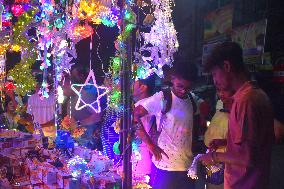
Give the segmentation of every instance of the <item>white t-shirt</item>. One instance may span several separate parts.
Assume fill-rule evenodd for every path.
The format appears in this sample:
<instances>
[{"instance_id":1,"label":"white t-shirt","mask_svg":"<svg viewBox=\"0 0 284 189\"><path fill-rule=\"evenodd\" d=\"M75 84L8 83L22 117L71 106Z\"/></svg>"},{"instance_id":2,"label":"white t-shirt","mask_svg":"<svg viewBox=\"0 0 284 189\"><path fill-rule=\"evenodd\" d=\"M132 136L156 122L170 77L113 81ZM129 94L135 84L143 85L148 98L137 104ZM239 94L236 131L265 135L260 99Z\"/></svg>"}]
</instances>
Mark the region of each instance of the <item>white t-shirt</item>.
<instances>
[{"instance_id":1,"label":"white t-shirt","mask_svg":"<svg viewBox=\"0 0 284 189\"><path fill-rule=\"evenodd\" d=\"M176 96L172 93L172 105L170 111L164 115L165 119L161 120L162 113L161 112L164 103L163 92L158 92L152 96L143 100L140 104L147 110L150 115L155 115L157 120L158 130L161 130L161 133L158 139L158 146L164 150L169 157L169 159L162 154L162 161L156 161L153 155L152 160L156 167L163 170L172 171L185 171L190 167L192 160L192 153L191 149L192 143L193 113L193 107L191 102L189 98L185 99L181 99Z\"/></svg>"},{"instance_id":2,"label":"white t-shirt","mask_svg":"<svg viewBox=\"0 0 284 189\"><path fill-rule=\"evenodd\" d=\"M28 113L34 116L34 122L41 124L47 123L47 122L52 120L54 118L55 114L55 97L53 93L50 94L48 98L46 98L40 99L40 96L36 93L29 97L28 102L27 113Z\"/></svg>"}]
</instances>

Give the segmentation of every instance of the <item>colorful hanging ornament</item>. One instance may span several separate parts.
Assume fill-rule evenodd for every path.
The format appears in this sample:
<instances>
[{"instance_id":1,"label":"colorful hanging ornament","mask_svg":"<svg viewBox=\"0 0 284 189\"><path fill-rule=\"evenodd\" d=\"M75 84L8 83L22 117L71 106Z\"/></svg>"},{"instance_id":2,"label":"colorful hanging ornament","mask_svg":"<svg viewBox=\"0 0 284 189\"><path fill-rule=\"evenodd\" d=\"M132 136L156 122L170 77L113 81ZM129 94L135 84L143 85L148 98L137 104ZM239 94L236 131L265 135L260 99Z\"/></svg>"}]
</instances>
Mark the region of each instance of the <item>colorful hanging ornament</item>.
<instances>
[{"instance_id":1,"label":"colorful hanging ornament","mask_svg":"<svg viewBox=\"0 0 284 189\"><path fill-rule=\"evenodd\" d=\"M5 55L8 48L9 48L9 44L5 43L7 44L0 44L0 55Z\"/></svg>"},{"instance_id":2,"label":"colorful hanging ornament","mask_svg":"<svg viewBox=\"0 0 284 189\"><path fill-rule=\"evenodd\" d=\"M144 41L144 45L141 46L139 52L143 59L138 58L141 62L139 63L145 64L145 67L149 69L149 73L145 75L151 75L154 71L159 77L163 77L163 73L162 68L165 65L172 66L174 52L175 54L178 50L179 44L177 38L177 33L174 27L171 14L172 13L171 6L173 4L172 0L153 0L152 3L154 5L155 9L153 13L155 20L154 24L151 28L151 31L148 33L140 33ZM142 52L148 52L149 56L142 56ZM148 68L150 64L150 69Z\"/></svg>"},{"instance_id":3,"label":"colorful hanging ornament","mask_svg":"<svg viewBox=\"0 0 284 189\"><path fill-rule=\"evenodd\" d=\"M96 113L100 113L101 111L101 105L100 99L108 93L108 89L107 88L102 86L98 86L96 82L93 70L90 70L90 71L86 80L84 84L73 84L71 85L71 89L78 95L78 99L76 103L75 108L76 110L80 110L84 108L88 107L95 111ZM85 86L90 86L95 88L97 96L96 100L90 103L87 103L82 97L82 92ZM74 87L80 87L80 90L78 90ZM81 102L83 105L80 106Z\"/></svg>"},{"instance_id":4,"label":"colorful hanging ornament","mask_svg":"<svg viewBox=\"0 0 284 189\"><path fill-rule=\"evenodd\" d=\"M13 82L6 82L5 85L5 90L8 91L13 91L17 88L16 87Z\"/></svg>"},{"instance_id":5,"label":"colorful hanging ornament","mask_svg":"<svg viewBox=\"0 0 284 189\"><path fill-rule=\"evenodd\" d=\"M1 6L0 4L0 9L2 12L0 16L1 17L2 17L0 21L0 24L2 21L2 26L1 24L2 28L0 29L1 31L1 29L4 30L8 27L12 25L11 22L13 16L12 15L9 11L8 6L4 7L3 3Z\"/></svg>"},{"instance_id":6,"label":"colorful hanging ornament","mask_svg":"<svg viewBox=\"0 0 284 189\"><path fill-rule=\"evenodd\" d=\"M31 2L29 1L31 0L15 0L15 3L26 3L26 4Z\"/></svg>"},{"instance_id":7,"label":"colorful hanging ornament","mask_svg":"<svg viewBox=\"0 0 284 189\"><path fill-rule=\"evenodd\" d=\"M77 40L75 39L77 39L81 40L85 38L90 37L94 32L92 27L88 25L85 25L81 26L79 25L75 27L74 30L73 39Z\"/></svg>"},{"instance_id":8,"label":"colorful hanging ornament","mask_svg":"<svg viewBox=\"0 0 284 189\"><path fill-rule=\"evenodd\" d=\"M87 20L95 24L100 24L102 23L107 26L112 27L117 23L119 16L119 10L118 12L116 8L112 7L111 9L109 5L110 2L105 3L104 1L92 0L86 1L88 0L82 0L79 5L78 12L78 18L82 20Z\"/></svg>"},{"instance_id":9,"label":"colorful hanging ornament","mask_svg":"<svg viewBox=\"0 0 284 189\"><path fill-rule=\"evenodd\" d=\"M11 48L12 51L19 52L21 51L21 47L20 46L15 44L16 45L12 45Z\"/></svg>"},{"instance_id":10,"label":"colorful hanging ornament","mask_svg":"<svg viewBox=\"0 0 284 189\"><path fill-rule=\"evenodd\" d=\"M11 8L11 10L14 16L18 17L24 13L24 7L22 5L18 4L13 4Z\"/></svg>"}]
</instances>

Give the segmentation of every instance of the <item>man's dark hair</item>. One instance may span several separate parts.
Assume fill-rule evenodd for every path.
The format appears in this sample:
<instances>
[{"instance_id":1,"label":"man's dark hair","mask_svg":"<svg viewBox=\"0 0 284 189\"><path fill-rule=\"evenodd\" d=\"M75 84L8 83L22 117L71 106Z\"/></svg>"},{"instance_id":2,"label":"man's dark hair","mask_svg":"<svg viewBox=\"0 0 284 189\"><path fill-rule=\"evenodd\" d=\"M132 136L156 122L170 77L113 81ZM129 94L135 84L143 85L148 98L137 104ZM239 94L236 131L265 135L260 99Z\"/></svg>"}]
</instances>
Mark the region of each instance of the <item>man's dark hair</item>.
<instances>
[{"instance_id":1,"label":"man's dark hair","mask_svg":"<svg viewBox=\"0 0 284 189\"><path fill-rule=\"evenodd\" d=\"M36 74L35 77L37 83L40 84L43 80L43 75L41 74Z\"/></svg>"},{"instance_id":2,"label":"man's dark hair","mask_svg":"<svg viewBox=\"0 0 284 189\"><path fill-rule=\"evenodd\" d=\"M226 61L230 62L233 72L245 71L245 67L243 62L243 58L242 49L238 43L232 42L224 42L220 44L219 44L215 47L210 55L207 60L204 66L204 70L205 72L209 72L215 67L223 68L224 62L225 61Z\"/></svg>"},{"instance_id":3,"label":"man's dark hair","mask_svg":"<svg viewBox=\"0 0 284 189\"><path fill-rule=\"evenodd\" d=\"M172 74L170 74L174 77L181 78L188 81L195 81L197 79L198 73L198 69L196 65L192 63L186 63L180 62L180 63L175 65L172 70Z\"/></svg>"}]
</instances>

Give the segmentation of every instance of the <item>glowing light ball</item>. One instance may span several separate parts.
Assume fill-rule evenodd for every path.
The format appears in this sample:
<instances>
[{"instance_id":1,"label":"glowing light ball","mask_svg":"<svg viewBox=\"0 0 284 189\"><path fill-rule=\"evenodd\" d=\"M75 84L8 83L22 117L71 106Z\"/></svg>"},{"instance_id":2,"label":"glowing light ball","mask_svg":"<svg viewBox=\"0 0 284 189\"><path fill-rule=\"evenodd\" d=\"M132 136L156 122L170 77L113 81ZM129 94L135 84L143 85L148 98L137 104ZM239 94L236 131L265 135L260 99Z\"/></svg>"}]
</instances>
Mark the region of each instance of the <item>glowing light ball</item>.
<instances>
[{"instance_id":1,"label":"glowing light ball","mask_svg":"<svg viewBox=\"0 0 284 189\"><path fill-rule=\"evenodd\" d=\"M85 159L78 157L80 156L75 156L75 157L70 159L67 164L67 167L69 171L74 178L76 178L86 175L84 174L88 174L90 171L86 161L85 160Z\"/></svg>"},{"instance_id":2,"label":"glowing light ball","mask_svg":"<svg viewBox=\"0 0 284 189\"><path fill-rule=\"evenodd\" d=\"M120 155L120 151L119 148L120 142L118 141L116 142L115 142L113 146L113 150L116 155Z\"/></svg>"},{"instance_id":3,"label":"glowing light ball","mask_svg":"<svg viewBox=\"0 0 284 189\"><path fill-rule=\"evenodd\" d=\"M5 90L10 91L12 91L16 89L16 87L12 82L9 82L5 83Z\"/></svg>"},{"instance_id":4,"label":"glowing light ball","mask_svg":"<svg viewBox=\"0 0 284 189\"><path fill-rule=\"evenodd\" d=\"M15 0L15 3L29 3L31 1L29 0Z\"/></svg>"},{"instance_id":5,"label":"glowing light ball","mask_svg":"<svg viewBox=\"0 0 284 189\"><path fill-rule=\"evenodd\" d=\"M18 17L19 16L23 14L24 12L24 7L21 5L17 4L13 4L11 8L11 10L14 16Z\"/></svg>"},{"instance_id":6,"label":"glowing light ball","mask_svg":"<svg viewBox=\"0 0 284 189\"><path fill-rule=\"evenodd\" d=\"M12 45L11 48L12 51L19 52L21 51L21 47L18 45Z\"/></svg>"},{"instance_id":7,"label":"glowing light ball","mask_svg":"<svg viewBox=\"0 0 284 189\"><path fill-rule=\"evenodd\" d=\"M83 25L85 26L76 26L74 30L74 37L77 38L83 39L88 37L92 35L93 33L94 32L92 27L88 25Z\"/></svg>"},{"instance_id":8,"label":"glowing light ball","mask_svg":"<svg viewBox=\"0 0 284 189\"><path fill-rule=\"evenodd\" d=\"M6 53L7 49L9 46L9 44L0 44L0 55L4 55Z\"/></svg>"}]
</instances>

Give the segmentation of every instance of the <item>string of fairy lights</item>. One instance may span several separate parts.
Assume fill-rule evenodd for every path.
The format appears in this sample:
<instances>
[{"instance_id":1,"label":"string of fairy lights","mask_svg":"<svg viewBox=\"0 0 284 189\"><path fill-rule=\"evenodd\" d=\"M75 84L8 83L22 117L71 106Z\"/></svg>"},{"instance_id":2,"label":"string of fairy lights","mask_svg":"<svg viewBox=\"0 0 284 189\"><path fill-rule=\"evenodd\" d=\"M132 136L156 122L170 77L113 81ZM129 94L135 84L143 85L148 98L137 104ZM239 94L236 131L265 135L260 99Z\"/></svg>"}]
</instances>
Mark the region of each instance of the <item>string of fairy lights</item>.
<instances>
[{"instance_id":1,"label":"string of fairy lights","mask_svg":"<svg viewBox=\"0 0 284 189\"><path fill-rule=\"evenodd\" d=\"M64 73L69 73L74 64L72 60L77 58L77 54L75 46L80 40L90 37L96 32L92 25L103 25L109 27L117 27L119 30L119 34L114 42L115 50L115 56L110 58L110 65L108 69L104 68L104 72L108 82L107 86L98 86L91 69L88 79L92 79L91 83L97 88L98 96L97 101L93 104L88 104L84 102L82 107L77 104L77 109L88 107L94 107L95 103L97 108L91 108L97 113L102 111L99 102L101 96L99 88L104 89L103 95L107 95L108 99L108 109L115 112L120 115L123 110L121 99L122 94L120 85L121 79L121 64L127 60L126 53L126 41L135 29L137 29L139 38L139 48L135 48L134 56L133 79L146 78L153 74L163 77L162 66L167 65L172 66L173 59L173 55L178 49L177 33L174 27L171 14L172 12L171 7L175 5L172 0L152 0L151 3L140 0L136 2L132 0L127 0L122 10L119 7L116 0L75 0L71 1L65 0L15 0L13 4L6 4L0 0L0 75L0 85L1 91L3 91L7 77L11 77L15 85L15 92L20 96L24 96L35 88L36 84L36 80L32 74L32 67L35 62L40 62L39 68L43 74L41 85L40 95L44 98L48 98L51 92L50 87L53 84L55 94L57 98L56 114L58 114L58 105L64 101L64 93L61 84L64 79ZM143 9L146 5L151 7L151 12L146 14L147 19L143 26L151 28L149 32L142 32L138 29L142 26L137 21L137 16L134 10L134 6L138 7L143 13ZM5 56L8 51L17 52L21 54L21 61L6 73L6 65ZM80 97L80 90L76 90L76 94ZM52 80L47 79L52 74ZM85 84L90 85L89 80ZM123 22L125 27L121 28ZM148 56L144 55L147 51ZM99 55L98 48L97 55Z\"/></svg>"}]
</instances>

